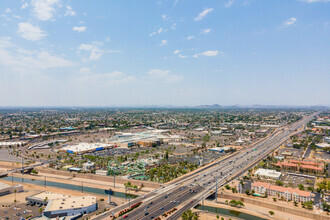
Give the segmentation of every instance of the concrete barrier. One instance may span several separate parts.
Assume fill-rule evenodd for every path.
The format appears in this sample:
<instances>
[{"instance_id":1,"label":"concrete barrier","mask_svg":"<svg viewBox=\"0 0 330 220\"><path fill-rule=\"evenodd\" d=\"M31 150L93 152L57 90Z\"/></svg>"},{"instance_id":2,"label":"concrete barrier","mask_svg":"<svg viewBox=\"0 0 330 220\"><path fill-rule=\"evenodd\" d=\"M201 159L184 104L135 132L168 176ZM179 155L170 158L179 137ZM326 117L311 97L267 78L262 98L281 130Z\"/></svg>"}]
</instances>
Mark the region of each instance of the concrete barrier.
<instances>
[{"instance_id":1,"label":"concrete barrier","mask_svg":"<svg viewBox=\"0 0 330 220\"><path fill-rule=\"evenodd\" d=\"M288 213L299 216L316 220L329 220L330 218L329 216L319 215L308 211L286 207L272 203L267 202L265 201L257 200L252 198L248 198L229 194L224 194L222 191L221 194L218 194L218 198L226 199L231 200L239 200L245 203L248 203L254 205L260 206L274 211L275 210L282 212Z\"/></svg>"}]
</instances>

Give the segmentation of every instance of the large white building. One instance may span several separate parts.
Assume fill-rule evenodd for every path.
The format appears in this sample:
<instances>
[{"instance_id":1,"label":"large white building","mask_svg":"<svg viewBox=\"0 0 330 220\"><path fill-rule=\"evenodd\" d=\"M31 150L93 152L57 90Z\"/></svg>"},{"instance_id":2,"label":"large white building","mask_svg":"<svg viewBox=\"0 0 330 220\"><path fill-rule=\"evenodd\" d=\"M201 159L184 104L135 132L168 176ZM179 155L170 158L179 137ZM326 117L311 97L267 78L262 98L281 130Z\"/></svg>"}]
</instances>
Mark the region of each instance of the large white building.
<instances>
[{"instance_id":1,"label":"large white building","mask_svg":"<svg viewBox=\"0 0 330 220\"><path fill-rule=\"evenodd\" d=\"M269 179L280 179L281 175L281 172L278 172L274 170L266 169L261 169L261 168L257 170L254 174L255 175Z\"/></svg>"},{"instance_id":2,"label":"large white building","mask_svg":"<svg viewBox=\"0 0 330 220\"><path fill-rule=\"evenodd\" d=\"M68 195L49 192L45 192L38 193L25 198L27 202L36 204L40 205L47 205L42 215L48 218L53 218L65 216L73 216L81 214L85 214L90 213L94 211L98 208L96 200L96 197L90 196L72 196Z\"/></svg>"},{"instance_id":3,"label":"large white building","mask_svg":"<svg viewBox=\"0 0 330 220\"><path fill-rule=\"evenodd\" d=\"M65 146L58 150L63 151L70 153L81 153L97 151L105 149L111 147L115 146L111 144L101 143L78 143L80 144Z\"/></svg>"},{"instance_id":4,"label":"large white building","mask_svg":"<svg viewBox=\"0 0 330 220\"><path fill-rule=\"evenodd\" d=\"M64 216L72 216L80 214L87 214L97 210L97 206L96 197L90 196L82 196L80 197L73 197L65 199L50 200L45 209L43 213L44 216L51 218L61 217Z\"/></svg>"}]
</instances>

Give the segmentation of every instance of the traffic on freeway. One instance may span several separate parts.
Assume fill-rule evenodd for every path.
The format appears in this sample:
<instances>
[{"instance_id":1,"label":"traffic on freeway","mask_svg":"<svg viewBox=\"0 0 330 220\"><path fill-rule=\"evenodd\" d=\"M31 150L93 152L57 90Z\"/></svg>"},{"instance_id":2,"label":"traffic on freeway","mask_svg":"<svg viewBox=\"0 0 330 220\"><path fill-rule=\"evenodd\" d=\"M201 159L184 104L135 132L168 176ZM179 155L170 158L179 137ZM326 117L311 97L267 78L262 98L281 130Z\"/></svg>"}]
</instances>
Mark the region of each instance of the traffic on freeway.
<instances>
[{"instance_id":1,"label":"traffic on freeway","mask_svg":"<svg viewBox=\"0 0 330 220\"><path fill-rule=\"evenodd\" d=\"M272 134L263 140L253 145L249 148L240 151L236 154L229 158L227 158L214 164L207 166L200 172L193 173L182 179L173 183L165 185L162 187L154 191L154 194L149 194L145 196L141 205L136 209L119 218L120 219L132 219L136 220L141 219L154 219L171 210L176 207L177 211L173 213L169 219L178 219L184 211L193 207L217 191L217 189L221 187L231 180L242 174L253 166L259 161L266 157L267 155L278 147L292 135L300 130L304 129L305 124L313 118L318 113L315 113L293 124L278 129ZM106 213L103 217L112 215L108 213ZM135 204L135 200L130 204Z\"/></svg>"}]
</instances>

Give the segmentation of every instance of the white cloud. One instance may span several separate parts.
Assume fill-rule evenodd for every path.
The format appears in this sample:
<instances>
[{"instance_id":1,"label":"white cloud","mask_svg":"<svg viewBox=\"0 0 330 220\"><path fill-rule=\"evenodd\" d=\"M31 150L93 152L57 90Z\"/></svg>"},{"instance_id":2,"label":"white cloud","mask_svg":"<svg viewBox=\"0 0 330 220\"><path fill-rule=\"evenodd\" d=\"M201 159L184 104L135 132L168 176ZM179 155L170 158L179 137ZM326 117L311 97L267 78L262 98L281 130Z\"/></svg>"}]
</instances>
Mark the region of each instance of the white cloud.
<instances>
[{"instance_id":1,"label":"white cloud","mask_svg":"<svg viewBox=\"0 0 330 220\"><path fill-rule=\"evenodd\" d=\"M205 16L213 11L213 8L208 8L199 13L199 15L193 20L198 21L199 21L203 19Z\"/></svg>"},{"instance_id":2,"label":"white cloud","mask_svg":"<svg viewBox=\"0 0 330 220\"><path fill-rule=\"evenodd\" d=\"M55 7L60 5L60 0L32 0L31 3L31 4L33 8L34 15L40 20L47 21L45 20L49 20L53 17L53 13L55 12Z\"/></svg>"},{"instance_id":3,"label":"white cloud","mask_svg":"<svg viewBox=\"0 0 330 220\"><path fill-rule=\"evenodd\" d=\"M36 41L41 39L46 36L46 33L43 31L37 26L33 26L31 23L27 22L22 22L18 24L18 31L17 29L18 35L19 33L21 37L27 39L27 40Z\"/></svg>"},{"instance_id":4,"label":"white cloud","mask_svg":"<svg viewBox=\"0 0 330 220\"><path fill-rule=\"evenodd\" d=\"M162 47L163 46L167 45L168 43L168 41L166 40L162 40L160 44L158 45Z\"/></svg>"},{"instance_id":5,"label":"white cloud","mask_svg":"<svg viewBox=\"0 0 330 220\"><path fill-rule=\"evenodd\" d=\"M102 55L103 53L104 52L95 45L89 44L82 44L77 48L79 49L77 50L90 52L89 56L87 60L91 61L94 60L98 60Z\"/></svg>"},{"instance_id":6,"label":"white cloud","mask_svg":"<svg viewBox=\"0 0 330 220\"><path fill-rule=\"evenodd\" d=\"M11 13L12 12L10 8L6 8L5 12L7 13Z\"/></svg>"},{"instance_id":7,"label":"white cloud","mask_svg":"<svg viewBox=\"0 0 330 220\"><path fill-rule=\"evenodd\" d=\"M75 10L74 12L71 6L66 6L66 9L65 16L69 16L67 15L72 16L76 15L76 14Z\"/></svg>"},{"instance_id":8,"label":"white cloud","mask_svg":"<svg viewBox=\"0 0 330 220\"><path fill-rule=\"evenodd\" d=\"M150 78L163 81L167 83L177 82L183 80L184 77L181 75L179 75L171 74L169 70L152 69L147 73Z\"/></svg>"},{"instance_id":9,"label":"white cloud","mask_svg":"<svg viewBox=\"0 0 330 220\"><path fill-rule=\"evenodd\" d=\"M205 51L201 53L195 54L193 56L194 58L198 58L200 56L209 56L207 57L217 56L219 53L219 51L217 50L213 51Z\"/></svg>"},{"instance_id":10,"label":"white cloud","mask_svg":"<svg viewBox=\"0 0 330 220\"><path fill-rule=\"evenodd\" d=\"M176 23L174 23L171 27L172 30L175 30L176 28Z\"/></svg>"},{"instance_id":11,"label":"white cloud","mask_svg":"<svg viewBox=\"0 0 330 220\"><path fill-rule=\"evenodd\" d=\"M79 73L84 74L88 74L92 71L89 70L91 69L87 67L82 67L81 69L80 67Z\"/></svg>"},{"instance_id":12,"label":"white cloud","mask_svg":"<svg viewBox=\"0 0 330 220\"><path fill-rule=\"evenodd\" d=\"M226 3L225 4L224 6L227 8L231 7L234 2L234 0L230 0Z\"/></svg>"},{"instance_id":13,"label":"white cloud","mask_svg":"<svg viewBox=\"0 0 330 220\"><path fill-rule=\"evenodd\" d=\"M156 35L156 32L153 32L148 35L151 37L153 36Z\"/></svg>"},{"instance_id":14,"label":"white cloud","mask_svg":"<svg viewBox=\"0 0 330 220\"><path fill-rule=\"evenodd\" d=\"M202 28L201 33L206 34L210 33L211 32L211 28L206 28L208 29L203 29Z\"/></svg>"},{"instance_id":15,"label":"white cloud","mask_svg":"<svg viewBox=\"0 0 330 220\"><path fill-rule=\"evenodd\" d=\"M168 20L168 16L165 14L161 15L161 16L164 21Z\"/></svg>"},{"instance_id":16,"label":"white cloud","mask_svg":"<svg viewBox=\"0 0 330 220\"><path fill-rule=\"evenodd\" d=\"M97 60L105 53L121 53L121 51L115 50L103 50L98 47L103 45L103 43L102 42L98 42L96 41L91 44L81 44L78 48L78 54L83 51L86 51L88 54L88 58L84 58L85 61L90 61Z\"/></svg>"},{"instance_id":17,"label":"white cloud","mask_svg":"<svg viewBox=\"0 0 330 220\"><path fill-rule=\"evenodd\" d=\"M178 57L181 58L188 58L186 57L188 56L184 55L179 54Z\"/></svg>"},{"instance_id":18,"label":"white cloud","mask_svg":"<svg viewBox=\"0 0 330 220\"><path fill-rule=\"evenodd\" d=\"M100 85L101 83L112 84L116 84L125 83L133 80L136 78L133 76L129 76L122 72L118 71L113 71L115 72L107 73L89 74L83 75L78 79L89 83L97 83L97 85Z\"/></svg>"},{"instance_id":19,"label":"white cloud","mask_svg":"<svg viewBox=\"0 0 330 220\"><path fill-rule=\"evenodd\" d=\"M86 27L84 26L82 26L78 27L80 26L75 26L74 28L73 26L73 31L82 32L86 31Z\"/></svg>"},{"instance_id":20,"label":"white cloud","mask_svg":"<svg viewBox=\"0 0 330 220\"><path fill-rule=\"evenodd\" d=\"M159 35L161 33L165 30L163 28L159 28L157 32L158 32Z\"/></svg>"},{"instance_id":21,"label":"white cloud","mask_svg":"<svg viewBox=\"0 0 330 220\"><path fill-rule=\"evenodd\" d=\"M297 21L298 20L294 17L291 18L283 22L283 26L290 26L296 23Z\"/></svg>"},{"instance_id":22,"label":"white cloud","mask_svg":"<svg viewBox=\"0 0 330 220\"><path fill-rule=\"evenodd\" d=\"M174 0L174 6L176 6L176 4L180 1L178 0Z\"/></svg>"},{"instance_id":23,"label":"white cloud","mask_svg":"<svg viewBox=\"0 0 330 220\"><path fill-rule=\"evenodd\" d=\"M30 5L26 2L25 1L21 7L21 9L24 9L28 7Z\"/></svg>"},{"instance_id":24,"label":"white cloud","mask_svg":"<svg viewBox=\"0 0 330 220\"><path fill-rule=\"evenodd\" d=\"M175 54L179 54L180 52L180 50L176 50L172 53Z\"/></svg>"},{"instance_id":25,"label":"white cloud","mask_svg":"<svg viewBox=\"0 0 330 220\"><path fill-rule=\"evenodd\" d=\"M37 51L29 51L22 48L18 48L12 44L10 38L0 38L0 64L6 67L10 67L14 69L27 70L43 70L52 68L73 66L75 64L65 59L49 53L44 51L39 52Z\"/></svg>"},{"instance_id":26,"label":"white cloud","mask_svg":"<svg viewBox=\"0 0 330 220\"><path fill-rule=\"evenodd\" d=\"M187 39L185 40L190 40L194 38L194 36L189 36L185 38Z\"/></svg>"}]
</instances>

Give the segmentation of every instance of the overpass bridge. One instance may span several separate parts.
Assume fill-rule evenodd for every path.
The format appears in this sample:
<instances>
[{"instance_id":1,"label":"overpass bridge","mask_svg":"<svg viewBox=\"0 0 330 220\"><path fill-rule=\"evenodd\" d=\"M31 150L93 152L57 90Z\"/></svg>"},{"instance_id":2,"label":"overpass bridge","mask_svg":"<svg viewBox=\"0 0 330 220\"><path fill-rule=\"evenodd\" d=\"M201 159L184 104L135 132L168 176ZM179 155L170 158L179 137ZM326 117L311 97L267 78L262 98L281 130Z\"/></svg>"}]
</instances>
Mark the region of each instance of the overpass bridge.
<instances>
[{"instance_id":1,"label":"overpass bridge","mask_svg":"<svg viewBox=\"0 0 330 220\"><path fill-rule=\"evenodd\" d=\"M263 140L253 145L249 148L240 151L229 159L218 162L214 165L208 166L200 172L193 173L178 181L172 182L146 195L143 199L143 203L136 209L130 212L126 215L126 219L142 220L140 219L152 219L162 215L165 212L177 207L177 211L172 214L168 219L178 219L185 210L192 208L217 191L217 189L225 185L232 179L234 179L266 157L271 152L279 147L284 142L288 140L290 136L298 132L299 129L304 129L304 125L314 117L318 113L316 113L293 124L281 128ZM93 219L100 220L112 215L112 210L109 212L105 213ZM127 208L128 204L125 204L116 208L116 210L121 210ZM138 200L133 200L130 204L135 204Z\"/></svg>"},{"instance_id":2,"label":"overpass bridge","mask_svg":"<svg viewBox=\"0 0 330 220\"><path fill-rule=\"evenodd\" d=\"M19 172L24 173L28 173L32 171L35 167L43 166L43 165L47 164L46 162L42 162L42 163L35 164L30 166L25 166L18 168L10 170L9 170L5 172L0 173L0 178L3 177L8 176L10 174Z\"/></svg>"}]
</instances>

